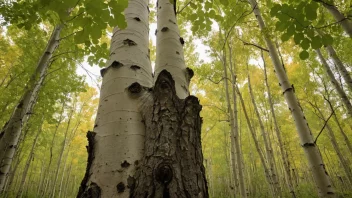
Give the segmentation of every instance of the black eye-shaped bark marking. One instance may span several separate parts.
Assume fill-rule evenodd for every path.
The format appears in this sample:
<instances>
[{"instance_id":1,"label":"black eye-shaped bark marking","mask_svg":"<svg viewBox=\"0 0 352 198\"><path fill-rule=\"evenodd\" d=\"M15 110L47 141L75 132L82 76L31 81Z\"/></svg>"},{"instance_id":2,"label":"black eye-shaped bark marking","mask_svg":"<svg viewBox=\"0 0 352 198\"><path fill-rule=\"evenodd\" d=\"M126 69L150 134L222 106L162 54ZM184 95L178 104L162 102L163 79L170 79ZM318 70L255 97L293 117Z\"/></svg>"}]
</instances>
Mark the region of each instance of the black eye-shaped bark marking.
<instances>
[{"instance_id":1,"label":"black eye-shaped bark marking","mask_svg":"<svg viewBox=\"0 0 352 198\"><path fill-rule=\"evenodd\" d=\"M121 167L124 168L126 168L130 166L130 163L125 160L122 164L121 162Z\"/></svg>"},{"instance_id":2,"label":"black eye-shaped bark marking","mask_svg":"<svg viewBox=\"0 0 352 198\"><path fill-rule=\"evenodd\" d=\"M141 67L137 65L133 65L129 67L131 68L131 69L135 71L141 69Z\"/></svg>"},{"instance_id":3,"label":"black eye-shaped bark marking","mask_svg":"<svg viewBox=\"0 0 352 198\"><path fill-rule=\"evenodd\" d=\"M124 183L123 182L119 182L121 183L117 184L117 187L116 185L118 193L123 193L125 191L125 187L126 188Z\"/></svg>"},{"instance_id":4,"label":"black eye-shaped bark marking","mask_svg":"<svg viewBox=\"0 0 352 198\"><path fill-rule=\"evenodd\" d=\"M169 165L165 164L159 164L159 165L155 171L155 176L157 181L165 185L171 182L171 181L173 177L173 171L171 167Z\"/></svg>"},{"instance_id":5,"label":"black eye-shaped bark marking","mask_svg":"<svg viewBox=\"0 0 352 198\"><path fill-rule=\"evenodd\" d=\"M161 32L166 32L170 29L167 27L163 27L161 30Z\"/></svg>"},{"instance_id":6,"label":"black eye-shaped bark marking","mask_svg":"<svg viewBox=\"0 0 352 198\"><path fill-rule=\"evenodd\" d=\"M157 34L158 30L156 28L155 33L155 37Z\"/></svg>"},{"instance_id":7,"label":"black eye-shaped bark marking","mask_svg":"<svg viewBox=\"0 0 352 198\"><path fill-rule=\"evenodd\" d=\"M111 67L116 69L120 67L125 66L123 64L117 61L114 61L111 65Z\"/></svg>"},{"instance_id":8,"label":"black eye-shaped bark marking","mask_svg":"<svg viewBox=\"0 0 352 198\"><path fill-rule=\"evenodd\" d=\"M141 92L142 91L142 87L138 82L134 82L136 83L132 83L128 88L128 91L133 94L137 94Z\"/></svg>"},{"instance_id":9,"label":"black eye-shaped bark marking","mask_svg":"<svg viewBox=\"0 0 352 198\"><path fill-rule=\"evenodd\" d=\"M194 75L194 72L191 68L187 67L186 70L189 81Z\"/></svg>"},{"instance_id":10,"label":"black eye-shaped bark marking","mask_svg":"<svg viewBox=\"0 0 352 198\"><path fill-rule=\"evenodd\" d=\"M180 38L180 42L183 46L185 42L184 40L181 36Z\"/></svg>"},{"instance_id":11,"label":"black eye-shaped bark marking","mask_svg":"<svg viewBox=\"0 0 352 198\"><path fill-rule=\"evenodd\" d=\"M132 46L137 45L135 42L129 39L125 39L123 42L124 45Z\"/></svg>"},{"instance_id":12,"label":"black eye-shaped bark marking","mask_svg":"<svg viewBox=\"0 0 352 198\"><path fill-rule=\"evenodd\" d=\"M100 70L101 77L105 77L104 76L107 70L107 68L104 68Z\"/></svg>"},{"instance_id":13,"label":"black eye-shaped bark marking","mask_svg":"<svg viewBox=\"0 0 352 198\"><path fill-rule=\"evenodd\" d=\"M140 22L141 21L139 17L134 17L135 20Z\"/></svg>"},{"instance_id":14,"label":"black eye-shaped bark marking","mask_svg":"<svg viewBox=\"0 0 352 198\"><path fill-rule=\"evenodd\" d=\"M160 96L165 97L171 97L171 95L176 94L175 86L175 82L172 77L172 76L168 71L164 70L162 71L161 71L157 77L157 79L154 88L155 93Z\"/></svg>"}]
</instances>

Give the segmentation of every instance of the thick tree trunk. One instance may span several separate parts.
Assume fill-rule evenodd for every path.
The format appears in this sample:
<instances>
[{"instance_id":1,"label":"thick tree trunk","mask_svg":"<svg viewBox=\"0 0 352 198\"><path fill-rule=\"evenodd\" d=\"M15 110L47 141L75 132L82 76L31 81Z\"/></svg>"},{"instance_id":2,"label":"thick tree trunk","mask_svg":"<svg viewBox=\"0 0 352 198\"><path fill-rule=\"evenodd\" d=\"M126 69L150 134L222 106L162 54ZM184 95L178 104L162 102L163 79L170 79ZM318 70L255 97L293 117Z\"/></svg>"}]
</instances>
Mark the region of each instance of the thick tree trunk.
<instances>
[{"instance_id":1,"label":"thick tree trunk","mask_svg":"<svg viewBox=\"0 0 352 198\"><path fill-rule=\"evenodd\" d=\"M334 4L325 3L327 2L324 0L314 0L320 3L328 10L335 20L337 22L341 25L344 31L352 38L352 22L340 12ZM331 2L333 2L332 0Z\"/></svg>"},{"instance_id":2,"label":"thick tree trunk","mask_svg":"<svg viewBox=\"0 0 352 198\"><path fill-rule=\"evenodd\" d=\"M321 53L319 49L317 49L315 50L321 62L329 77L332 84L335 88L345 106L349 115L352 117L352 105L348 98L347 94L344 91L336 79L333 73L330 68L330 67Z\"/></svg>"},{"instance_id":3,"label":"thick tree trunk","mask_svg":"<svg viewBox=\"0 0 352 198\"><path fill-rule=\"evenodd\" d=\"M330 178L325 169L325 166L316 144L313 139L312 134L308 126L303 112L299 105L292 85L289 80L282 64L281 63L277 50L269 35L262 17L256 0L248 0L252 7L256 18L257 18L259 26L264 36L264 39L268 48L275 70L278 79L283 93L294 120L300 140L302 146L304 150L314 177L319 196L322 197L335 197L334 192L330 180Z\"/></svg>"},{"instance_id":4,"label":"thick tree trunk","mask_svg":"<svg viewBox=\"0 0 352 198\"><path fill-rule=\"evenodd\" d=\"M21 134L23 123L24 125L27 121L36 101L40 89L45 77L46 72L48 68L50 58L51 58L53 53L59 44L59 35L62 28L61 26L57 26L53 32L44 53L38 63L37 68L30 81L27 90L22 97L22 98L16 107L10 119L5 126L2 131L3 135L0 139L0 194L4 187L5 179L8 172L12 163L13 158L15 151L18 146L18 141Z\"/></svg>"},{"instance_id":5,"label":"thick tree trunk","mask_svg":"<svg viewBox=\"0 0 352 198\"><path fill-rule=\"evenodd\" d=\"M278 180L278 176L275 170L275 163L273 151L271 149L268 140L268 135L265 130L264 125L262 121L261 116L258 110L254 97L253 91L251 85L250 76L248 72L248 87L251 99L254 109L256 115L258 120L265 148L265 152L269 166L269 174L271 179L274 192L274 193L276 197L280 197L281 192L280 185L280 184Z\"/></svg>"},{"instance_id":6,"label":"thick tree trunk","mask_svg":"<svg viewBox=\"0 0 352 198\"><path fill-rule=\"evenodd\" d=\"M266 64L264 59L263 52L262 53L262 57L264 65L264 78L266 89L267 87L268 100L274 124L274 126L279 145L278 145L280 150L280 154L283 164L287 182L288 188L293 198L297 198L296 197L291 179L290 173L290 169L288 159L284 156L286 156L284 149L284 147L281 136L281 132L278 124L276 118L274 107L272 100L270 87L268 81L267 75Z\"/></svg>"},{"instance_id":7,"label":"thick tree trunk","mask_svg":"<svg viewBox=\"0 0 352 198\"><path fill-rule=\"evenodd\" d=\"M107 64L107 68L100 70L103 78L99 106L93 133L89 131L87 135L89 141L88 152L88 161L86 173L79 190L77 197L130 197L131 186L128 186L130 176L134 176L135 171L138 164L142 158L144 151L145 128L140 111L144 100L150 100L150 97L144 97L145 90L140 87L152 87L152 70L150 62L148 49L149 43L148 34L149 30L148 23L148 0L129 0L128 6L124 12L127 24L127 28L122 30L118 28L114 29L111 45L110 54L110 59Z\"/></svg>"},{"instance_id":8,"label":"thick tree trunk","mask_svg":"<svg viewBox=\"0 0 352 198\"><path fill-rule=\"evenodd\" d=\"M201 107L197 98L193 96L189 96L184 99L179 99L176 95L175 83L170 73L166 71L162 71L159 75L152 93L154 100L145 110L146 136L144 157L138 170L135 178L130 177L128 186L133 189L131 192L131 197L161 198L162 197L178 198L195 197L204 198L209 197L205 175L205 169L203 165L203 159L201 145L201 119L199 115ZM117 186L122 188L125 185L122 183Z\"/></svg>"}]
</instances>

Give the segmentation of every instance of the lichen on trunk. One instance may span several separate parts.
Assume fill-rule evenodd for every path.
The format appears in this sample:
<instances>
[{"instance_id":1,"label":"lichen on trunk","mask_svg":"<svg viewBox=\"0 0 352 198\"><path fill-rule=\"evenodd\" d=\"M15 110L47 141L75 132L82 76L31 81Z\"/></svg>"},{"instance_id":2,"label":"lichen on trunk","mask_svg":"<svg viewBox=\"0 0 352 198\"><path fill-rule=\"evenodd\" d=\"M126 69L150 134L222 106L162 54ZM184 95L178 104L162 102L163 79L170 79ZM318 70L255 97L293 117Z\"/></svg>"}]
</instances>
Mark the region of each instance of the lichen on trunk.
<instances>
[{"instance_id":1,"label":"lichen on trunk","mask_svg":"<svg viewBox=\"0 0 352 198\"><path fill-rule=\"evenodd\" d=\"M189 96L184 99L179 99L176 94L175 83L170 73L165 70L163 70L158 77L154 87L150 92L151 97L153 97L152 101L143 111L146 126L145 147L145 153L140 165L137 169L135 177L130 179L130 183L128 185L131 189L130 197L168 197L172 198L193 197L209 197L205 175L205 169L203 165L203 159L201 147L201 136L200 134L202 121L199 113L202 108L198 100L195 96Z\"/></svg>"}]
</instances>

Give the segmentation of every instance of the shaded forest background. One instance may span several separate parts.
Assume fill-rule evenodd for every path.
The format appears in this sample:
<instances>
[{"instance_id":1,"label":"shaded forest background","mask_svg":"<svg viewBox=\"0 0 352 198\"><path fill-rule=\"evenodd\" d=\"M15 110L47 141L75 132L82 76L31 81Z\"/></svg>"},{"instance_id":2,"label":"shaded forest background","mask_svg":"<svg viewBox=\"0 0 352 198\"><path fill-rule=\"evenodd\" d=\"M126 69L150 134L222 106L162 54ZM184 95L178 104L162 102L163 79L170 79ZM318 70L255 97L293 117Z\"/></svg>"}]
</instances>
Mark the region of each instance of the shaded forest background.
<instances>
[{"instance_id":1,"label":"shaded forest background","mask_svg":"<svg viewBox=\"0 0 352 198\"><path fill-rule=\"evenodd\" d=\"M246 1L217 0L211 1L177 1L178 20L184 40L186 65L196 71L192 82L191 93L199 98L203 108L200 114L203 118L202 135L204 162L211 197L232 197L239 192L238 171L243 172L246 192L249 197L271 197L273 184L267 182L263 165L259 155L264 155L264 162L268 167L272 162L278 179L278 184L283 197L290 197L290 191L287 187L287 183L291 183L297 197L317 197L314 181L297 134L293 119L285 101L277 79L264 41L251 7ZM90 67L103 67L107 57L112 28L110 22L99 26L100 22L96 22L100 32L96 32L94 22L87 40L79 40L85 37L74 21L79 17L66 19L67 24L61 35L60 45L50 60L50 66L30 119L24 126L20 141L2 197L75 197L86 168L87 154L85 146L87 145L86 132L92 130L99 99L99 91L100 73ZM352 65L352 40L318 0L303 2L297 1L258 1L262 14L267 26L267 32L276 43L286 72L293 86L301 107L320 151L336 192L340 197L352 197L352 176L351 171L352 149L349 140L352 135L351 107L347 106L351 98L352 91L335 62L324 47L332 46L350 76ZM0 10L0 20L4 25L0 30L0 126L5 125L24 91L59 17L49 12L47 18L34 17L27 19L10 17L5 3ZM230 117L226 92L229 94L232 111L237 106L241 161L232 162L234 152L231 144ZM352 1L334 1L335 6L346 16L346 20L352 20ZM280 145L270 107L267 81L282 141ZM86 7L92 20L100 14L98 5L93 5L88 2ZM9 8L15 13L30 9L31 3ZM150 38L151 60L154 61L155 41L151 33ZM155 5L151 3L151 23L155 23ZM337 84L347 96L347 104L336 89ZM233 105L232 100L235 94L244 98ZM247 121L251 123L254 134L251 134ZM274 159L267 157L268 152L273 152ZM326 64L318 56L319 52L325 58ZM243 169L235 171L239 162ZM332 76L327 73L326 65L330 68ZM244 113L243 104L248 114L248 121ZM224 80L229 82L230 86L226 89ZM235 80L238 91L232 85ZM259 114L259 121L253 101ZM255 145L259 144L259 154ZM290 174L285 173L287 166ZM224 74L224 65L228 73ZM262 132L260 121L264 127ZM98 17L103 21L105 17Z\"/></svg>"}]
</instances>

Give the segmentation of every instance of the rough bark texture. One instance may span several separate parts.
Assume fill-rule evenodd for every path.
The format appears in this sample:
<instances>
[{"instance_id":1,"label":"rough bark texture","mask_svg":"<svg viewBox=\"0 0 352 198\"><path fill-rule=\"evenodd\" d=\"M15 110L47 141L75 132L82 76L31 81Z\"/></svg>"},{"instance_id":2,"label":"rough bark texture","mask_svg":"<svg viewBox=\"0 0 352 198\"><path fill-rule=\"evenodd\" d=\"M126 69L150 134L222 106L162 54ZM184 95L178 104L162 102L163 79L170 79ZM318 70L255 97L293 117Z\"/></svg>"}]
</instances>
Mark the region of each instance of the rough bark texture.
<instances>
[{"instance_id":1,"label":"rough bark texture","mask_svg":"<svg viewBox=\"0 0 352 198\"><path fill-rule=\"evenodd\" d=\"M141 162L135 161L134 164L140 164L135 177L130 177L126 183L120 183L117 187L118 191L123 192L125 188L131 188L131 197L159 198L166 197L174 198L193 197L209 197L205 175L205 169L203 165L203 159L201 147L201 118L199 114L201 107L197 98L193 96L189 96L184 99L179 99L176 94L175 83L170 73L164 70L159 75L155 85L154 90L150 93L153 98L153 103L146 108L144 114L146 126L145 147L144 159Z\"/></svg>"},{"instance_id":2,"label":"rough bark texture","mask_svg":"<svg viewBox=\"0 0 352 198\"><path fill-rule=\"evenodd\" d=\"M292 116L294 120L298 135L299 135L300 141L303 148L315 181L319 197L335 197L335 194L331 184L330 178L327 172L318 148L313 139L313 137L303 112L299 105L292 85L289 80L282 64L279 57L278 52L268 32L265 24L261 14L256 0L248 0L252 7L254 13L264 37L272 61L275 69L275 73L279 81L280 86Z\"/></svg>"},{"instance_id":3,"label":"rough bark texture","mask_svg":"<svg viewBox=\"0 0 352 198\"><path fill-rule=\"evenodd\" d=\"M49 61L59 44L59 37L62 27L63 26L59 25L54 30L44 52L37 65L36 71L32 76L30 80L29 84L25 92L20 101L16 107L10 119L0 133L1 134L0 143L0 193L2 192L5 184L5 179L8 172L12 163L13 158L15 153L22 130L22 126L26 123L29 118L30 113L35 105L38 95L45 77L46 72L48 68Z\"/></svg>"}]
</instances>

